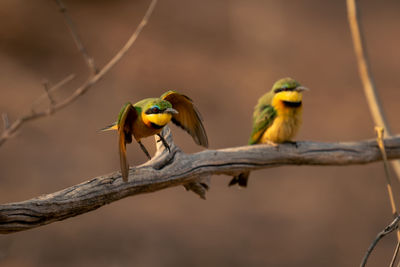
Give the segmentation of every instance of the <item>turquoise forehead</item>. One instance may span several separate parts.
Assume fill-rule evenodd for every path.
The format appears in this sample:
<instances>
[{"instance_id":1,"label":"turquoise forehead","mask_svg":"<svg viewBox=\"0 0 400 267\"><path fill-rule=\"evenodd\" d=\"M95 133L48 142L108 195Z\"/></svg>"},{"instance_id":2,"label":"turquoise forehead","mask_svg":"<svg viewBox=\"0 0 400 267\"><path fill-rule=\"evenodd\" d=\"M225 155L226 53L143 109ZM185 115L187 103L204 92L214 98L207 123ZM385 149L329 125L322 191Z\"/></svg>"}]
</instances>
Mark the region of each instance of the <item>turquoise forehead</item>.
<instances>
[{"instance_id":1,"label":"turquoise forehead","mask_svg":"<svg viewBox=\"0 0 400 267\"><path fill-rule=\"evenodd\" d=\"M295 80L291 78L283 78L274 83L272 90L279 89L279 88L286 89L295 88L300 86L300 84Z\"/></svg>"},{"instance_id":2,"label":"turquoise forehead","mask_svg":"<svg viewBox=\"0 0 400 267\"><path fill-rule=\"evenodd\" d=\"M165 100L158 99L158 100L151 101L146 105L145 109L148 109L153 107L157 107L161 110L164 110L168 108L172 108L172 104L169 102Z\"/></svg>"}]
</instances>

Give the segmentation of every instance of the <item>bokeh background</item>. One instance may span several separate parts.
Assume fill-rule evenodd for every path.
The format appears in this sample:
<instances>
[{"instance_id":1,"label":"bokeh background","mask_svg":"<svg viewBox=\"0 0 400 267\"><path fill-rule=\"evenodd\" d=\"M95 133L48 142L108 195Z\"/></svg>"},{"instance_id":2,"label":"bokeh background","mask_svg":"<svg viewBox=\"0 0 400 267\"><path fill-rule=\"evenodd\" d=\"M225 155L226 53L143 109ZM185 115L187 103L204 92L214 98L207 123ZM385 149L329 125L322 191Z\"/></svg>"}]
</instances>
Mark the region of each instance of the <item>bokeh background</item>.
<instances>
[{"instance_id":1,"label":"bokeh background","mask_svg":"<svg viewBox=\"0 0 400 267\"><path fill-rule=\"evenodd\" d=\"M297 140L334 141L351 141L374 138L373 124L362 90L347 22L345 1L211 0L164 0L159 2L147 26L126 56L98 83L77 101L53 116L26 124L15 137L0 147L0 203L20 201L58 190L119 169L116 134L96 131L114 120L123 103L161 95L166 90L175 89L190 96L201 111L212 150L246 144L251 128L251 114L257 98L270 89L274 81L285 76L293 77L312 90L304 95L304 123ZM231 177L214 175L206 201L180 187L124 199L83 215L28 231L0 236L0 266L357 266L373 238L391 219L382 162L367 165L342 167L283 167L254 171L247 190L226 187ZM77 78L55 94L54 99L63 99L87 78L88 70L69 33L54 1L0 0L0 112L7 113L11 121L31 110L31 104L44 92L42 82L46 79L54 84L73 72ZM394 132L400 132L398 116L400 93L398 79L400 64L400 1L359 1L369 54L379 92ZM100 68L119 50L138 24L149 4L149 0L88 1L64 0L81 37ZM370 266L381 266L389 263L396 241L392 234L381 242L370 259ZM192 153L201 150L186 133L173 126L174 140L185 152ZM138 145L131 145L128 152L131 165L140 164L147 160ZM154 152L153 137L144 142ZM34 107L39 110L47 105L45 101Z\"/></svg>"}]
</instances>

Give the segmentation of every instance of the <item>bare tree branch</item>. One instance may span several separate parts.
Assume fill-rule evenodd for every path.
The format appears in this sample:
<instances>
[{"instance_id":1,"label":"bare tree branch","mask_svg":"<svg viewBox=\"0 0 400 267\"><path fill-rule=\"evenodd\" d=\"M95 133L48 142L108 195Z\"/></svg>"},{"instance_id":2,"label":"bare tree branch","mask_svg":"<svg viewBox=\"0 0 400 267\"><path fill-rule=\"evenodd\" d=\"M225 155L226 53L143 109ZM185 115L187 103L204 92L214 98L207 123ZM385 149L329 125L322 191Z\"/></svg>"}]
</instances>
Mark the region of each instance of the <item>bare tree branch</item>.
<instances>
[{"instance_id":1,"label":"bare tree branch","mask_svg":"<svg viewBox=\"0 0 400 267\"><path fill-rule=\"evenodd\" d=\"M394 251L393 254L392 259L390 263L389 267L393 267L396 261L398 254L400 246L400 241L398 240Z\"/></svg>"},{"instance_id":2,"label":"bare tree branch","mask_svg":"<svg viewBox=\"0 0 400 267\"><path fill-rule=\"evenodd\" d=\"M71 74L69 75L60 81L56 84L52 86L49 86L49 84L47 90L45 87L45 89L46 93L43 94L36 99L32 104L32 109L35 110L35 108L38 104L42 102L42 100L46 98L50 100L51 101L49 98L49 94L50 95L54 92L62 87L66 84L71 81L75 78L75 74ZM53 98L53 103L54 105L55 101ZM46 83L50 84L50 82L48 82Z\"/></svg>"},{"instance_id":3,"label":"bare tree branch","mask_svg":"<svg viewBox=\"0 0 400 267\"><path fill-rule=\"evenodd\" d=\"M10 127L9 120L7 113L2 113L2 118L4 126L4 129L8 129Z\"/></svg>"},{"instance_id":4,"label":"bare tree branch","mask_svg":"<svg viewBox=\"0 0 400 267\"><path fill-rule=\"evenodd\" d=\"M70 31L76 45L78 49L81 53L92 74L97 74L98 70L95 65L94 60L92 57L90 57L78 34L76 30L73 22L69 15L65 6L61 0L55 0L57 4L58 4L60 8L60 12L63 14L66 24Z\"/></svg>"},{"instance_id":5,"label":"bare tree branch","mask_svg":"<svg viewBox=\"0 0 400 267\"><path fill-rule=\"evenodd\" d=\"M397 216L385 229L378 233L378 234L375 239L371 244L366 253L360 265L362 267L366 266L367 261L374 248L375 248L378 242L385 236L389 234L398 228L398 225L400 221L400 216Z\"/></svg>"},{"instance_id":6,"label":"bare tree branch","mask_svg":"<svg viewBox=\"0 0 400 267\"><path fill-rule=\"evenodd\" d=\"M388 136L392 135L389 125L384 114L381 102L379 98L370 67L369 61L365 49L365 42L360 22L359 13L357 5L357 0L347 0L348 19L353 41L354 48L358 64L360 77L363 85L364 91L375 125L383 128ZM392 161L392 165L397 175L400 182L400 161Z\"/></svg>"},{"instance_id":7,"label":"bare tree branch","mask_svg":"<svg viewBox=\"0 0 400 267\"><path fill-rule=\"evenodd\" d=\"M375 130L377 133L377 142L382 155L384 167L387 186L388 194L392 211L393 216L396 217L398 216L398 213L392 187L391 177L390 175L389 164L387 159L387 155L385 149L383 137L384 135L384 131L383 127L375 126ZM397 231L397 240L400 241L400 231Z\"/></svg>"},{"instance_id":8,"label":"bare tree branch","mask_svg":"<svg viewBox=\"0 0 400 267\"><path fill-rule=\"evenodd\" d=\"M8 139L12 137L17 130L25 123L33 120L51 115L65 107L73 102L86 92L104 76L125 54L133 44L136 40L140 33L147 23L155 7L157 0L152 0L143 18L132 35L130 37L123 47L120 50L99 72L94 75L92 75L69 96L61 101L49 106L48 108L43 111L39 112L32 111L32 112L21 117L15 121L6 129L0 134L0 146L5 143ZM52 88L48 90L50 93L53 89Z\"/></svg>"},{"instance_id":9,"label":"bare tree branch","mask_svg":"<svg viewBox=\"0 0 400 267\"><path fill-rule=\"evenodd\" d=\"M348 19L353 41L354 49L356 56L359 70L359 74L363 85L365 95L376 127L375 128L377 132L379 145L384 161L385 174L387 182L387 188L393 215L397 218L396 227L390 230L390 232L397 228L398 220L398 215L393 194L389 170L385 149L383 142L384 131L386 131L387 135L391 137L391 131L385 116L379 96L375 85L366 51L365 50L365 42L361 26L359 13L357 5L357 0L347 0ZM370 254L380 239L387 234L386 229L380 233L368 250L361 264L364 267ZM398 179L400 182L400 161L396 160L391 162ZM397 256L400 239L400 231L397 231L397 242L396 249L391 262L389 266L393 266Z\"/></svg>"},{"instance_id":10,"label":"bare tree branch","mask_svg":"<svg viewBox=\"0 0 400 267\"><path fill-rule=\"evenodd\" d=\"M55 100L53 98L50 93L50 87L51 89L49 82L50 81L44 80L43 83L44 88L47 96L50 102L50 106L54 105L55 104Z\"/></svg>"},{"instance_id":11,"label":"bare tree branch","mask_svg":"<svg viewBox=\"0 0 400 267\"><path fill-rule=\"evenodd\" d=\"M239 147L216 150L207 150L193 154L185 154L173 143L169 128L165 127L163 134L170 145L171 150L170 154L161 143L157 143L158 149L153 159L146 163L130 170L128 182L123 182L119 171L94 178L90 180L54 193L49 194L25 201L0 205L0 233L10 233L29 229L61 220L94 210L102 206L126 197L144 193L149 193L170 187L192 183L214 174L221 174L232 175L239 172L288 165L342 165L365 164L383 159L376 140L343 143L297 142L297 147L291 144L283 144L278 146L260 145ZM385 139L385 147L388 159L400 158L400 136Z\"/></svg>"}]
</instances>

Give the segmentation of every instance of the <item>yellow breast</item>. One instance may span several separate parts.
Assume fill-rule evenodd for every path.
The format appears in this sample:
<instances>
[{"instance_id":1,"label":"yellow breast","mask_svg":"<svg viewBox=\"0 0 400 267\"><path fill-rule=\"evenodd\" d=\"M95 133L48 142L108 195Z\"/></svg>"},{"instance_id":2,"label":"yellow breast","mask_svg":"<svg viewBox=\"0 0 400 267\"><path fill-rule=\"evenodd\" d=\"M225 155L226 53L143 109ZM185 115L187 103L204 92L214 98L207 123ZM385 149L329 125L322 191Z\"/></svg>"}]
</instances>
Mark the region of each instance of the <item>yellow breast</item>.
<instances>
[{"instance_id":1,"label":"yellow breast","mask_svg":"<svg viewBox=\"0 0 400 267\"><path fill-rule=\"evenodd\" d=\"M142 119L145 124L149 127L152 127L152 123L153 124L163 127L161 126L165 126L172 118L172 115L168 113L149 114L142 113Z\"/></svg>"},{"instance_id":2,"label":"yellow breast","mask_svg":"<svg viewBox=\"0 0 400 267\"><path fill-rule=\"evenodd\" d=\"M302 102L302 97L301 93L295 92L283 92L276 95L273 100L271 104L277 110L277 115L272 124L264 133L260 140L261 143L266 143L270 142L281 143L291 141L297 133L300 127L302 120L302 106L294 107L289 107L283 103L284 101L295 102Z\"/></svg>"},{"instance_id":3,"label":"yellow breast","mask_svg":"<svg viewBox=\"0 0 400 267\"><path fill-rule=\"evenodd\" d=\"M144 114L144 112L141 116L142 120L136 120L134 124L133 125L133 134L136 140L138 141L143 138L147 137L160 133L163 127L164 126L171 120L172 116L172 115L167 113L151 114Z\"/></svg>"}]
</instances>

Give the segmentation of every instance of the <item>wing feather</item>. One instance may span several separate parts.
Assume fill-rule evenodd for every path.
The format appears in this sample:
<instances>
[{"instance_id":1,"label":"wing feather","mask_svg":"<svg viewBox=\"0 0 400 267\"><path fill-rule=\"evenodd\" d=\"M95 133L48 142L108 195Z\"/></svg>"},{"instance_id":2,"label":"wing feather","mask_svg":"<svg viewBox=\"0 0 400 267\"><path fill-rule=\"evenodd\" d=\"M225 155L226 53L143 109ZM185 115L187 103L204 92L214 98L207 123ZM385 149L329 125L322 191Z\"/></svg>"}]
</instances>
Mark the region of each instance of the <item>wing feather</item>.
<instances>
[{"instance_id":1,"label":"wing feather","mask_svg":"<svg viewBox=\"0 0 400 267\"><path fill-rule=\"evenodd\" d=\"M272 124L276 116L276 110L270 105L259 106L255 113L253 120L253 129L249 142L250 145L258 143L263 134Z\"/></svg>"},{"instance_id":2,"label":"wing feather","mask_svg":"<svg viewBox=\"0 0 400 267\"><path fill-rule=\"evenodd\" d=\"M171 103L174 109L178 110L178 114L174 114L172 120L175 124L179 126L189 133L197 144L208 148L208 139L203 125L201 116L197 108L193 105L193 101L188 97L175 91L168 91L161 96L161 99L165 100Z\"/></svg>"},{"instance_id":3,"label":"wing feather","mask_svg":"<svg viewBox=\"0 0 400 267\"><path fill-rule=\"evenodd\" d=\"M117 123L118 127L119 141L119 148L120 162L121 172L124 182L128 181L129 163L128 165L126 154L126 143L132 143L133 125L134 121L137 119L138 115L136 110L132 104L128 102L123 107L120 112Z\"/></svg>"}]
</instances>

